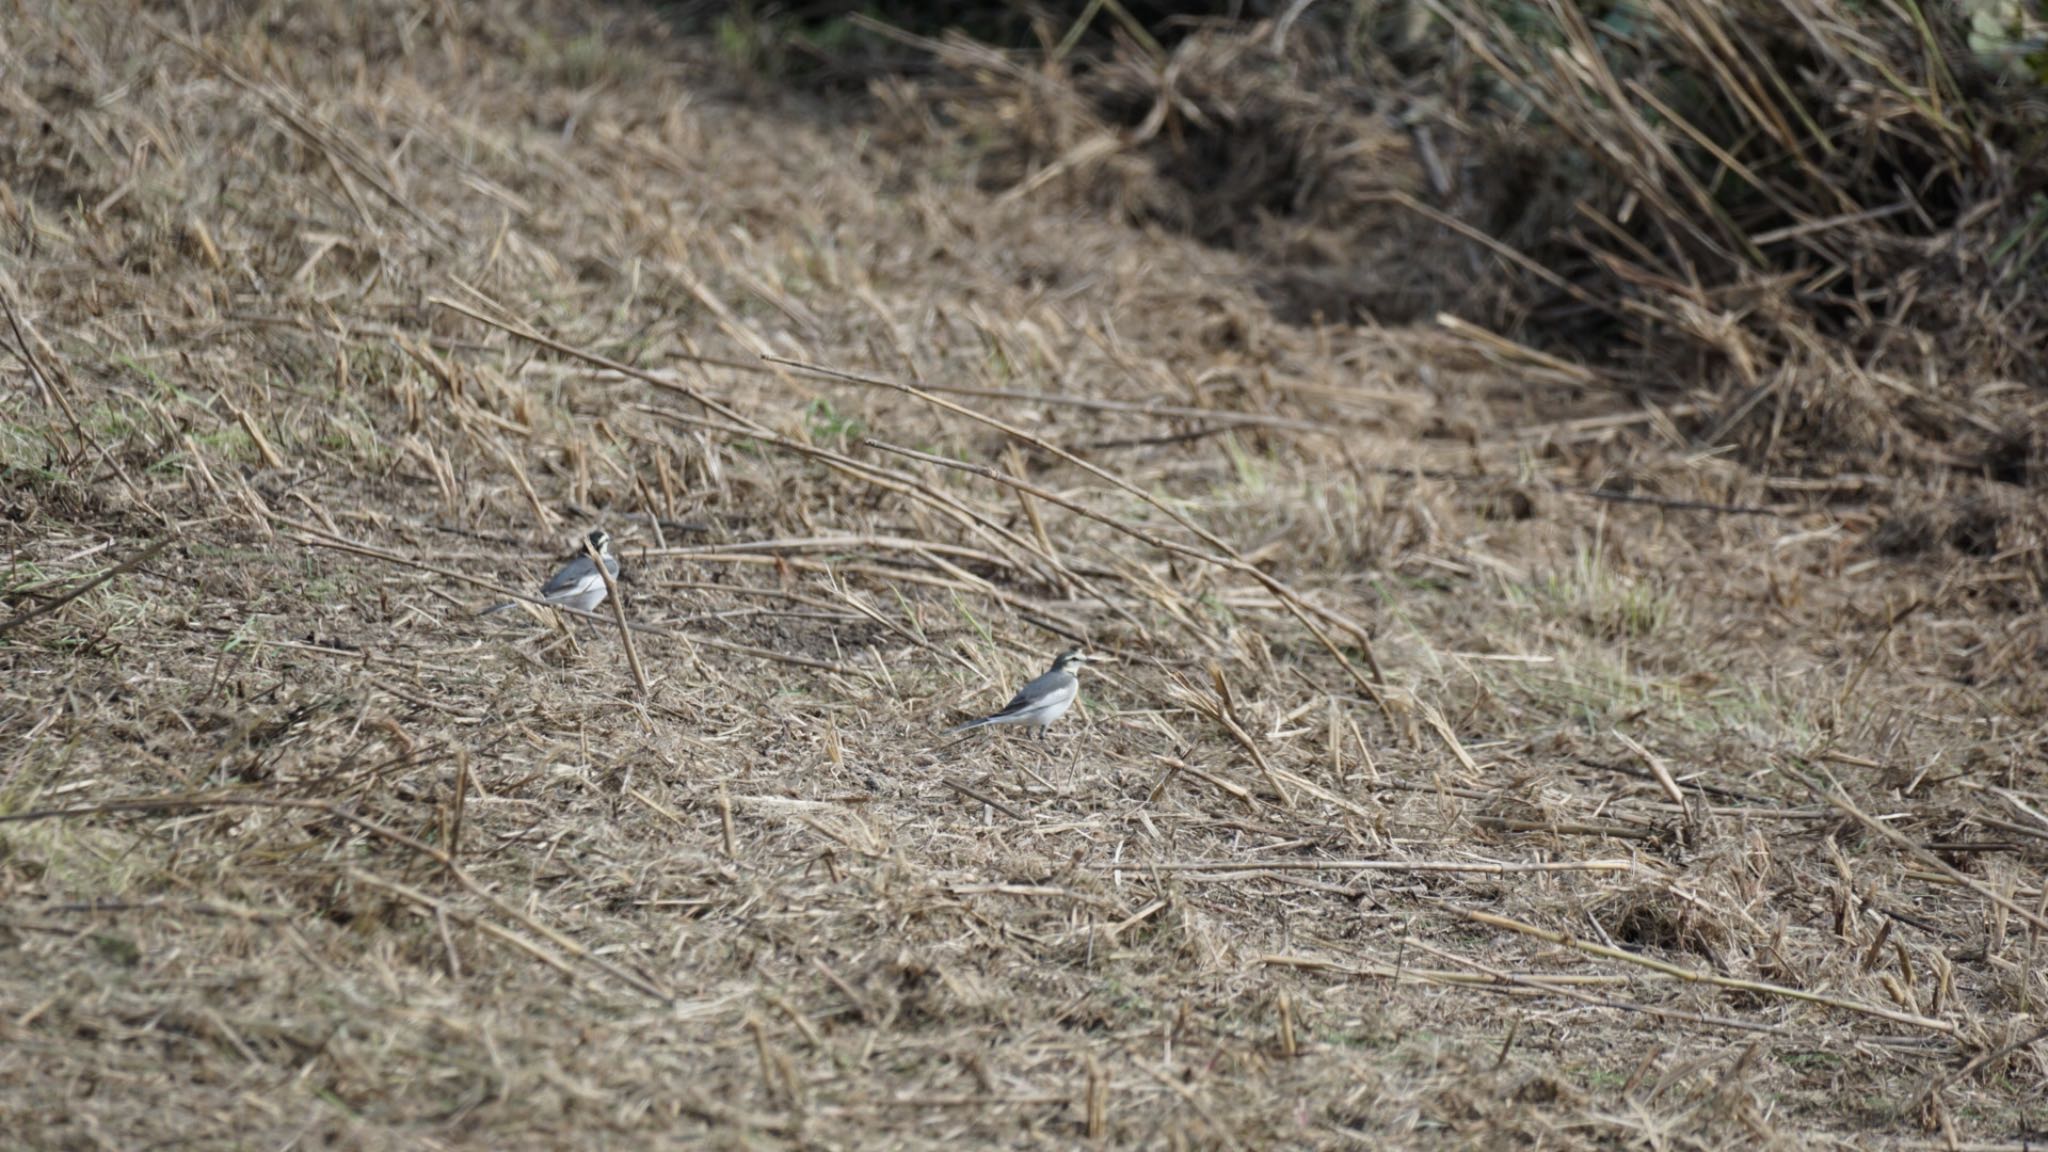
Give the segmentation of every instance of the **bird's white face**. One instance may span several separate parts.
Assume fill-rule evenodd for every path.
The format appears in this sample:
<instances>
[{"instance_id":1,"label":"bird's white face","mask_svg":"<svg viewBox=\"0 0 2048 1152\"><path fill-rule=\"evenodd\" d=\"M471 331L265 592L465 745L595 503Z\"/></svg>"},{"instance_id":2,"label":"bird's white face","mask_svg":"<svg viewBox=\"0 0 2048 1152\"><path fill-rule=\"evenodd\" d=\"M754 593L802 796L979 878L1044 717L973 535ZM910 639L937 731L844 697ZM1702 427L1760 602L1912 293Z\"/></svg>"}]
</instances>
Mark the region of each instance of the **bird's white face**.
<instances>
[{"instance_id":1,"label":"bird's white face","mask_svg":"<svg viewBox=\"0 0 2048 1152\"><path fill-rule=\"evenodd\" d=\"M609 552L609 538L607 533L601 529L592 531L588 538L588 542L592 549L602 555Z\"/></svg>"},{"instance_id":2,"label":"bird's white face","mask_svg":"<svg viewBox=\"0 0 2048 1152\"><path fill-rule=\"evenodd\" d=\"M1072 674L1077 674L1080 667L1089 661L1089 657L1079 648L1073 648L1062 652L1056 657L1052 670L1058 672L1062 671Z\"/></svg>"}]
</instances>

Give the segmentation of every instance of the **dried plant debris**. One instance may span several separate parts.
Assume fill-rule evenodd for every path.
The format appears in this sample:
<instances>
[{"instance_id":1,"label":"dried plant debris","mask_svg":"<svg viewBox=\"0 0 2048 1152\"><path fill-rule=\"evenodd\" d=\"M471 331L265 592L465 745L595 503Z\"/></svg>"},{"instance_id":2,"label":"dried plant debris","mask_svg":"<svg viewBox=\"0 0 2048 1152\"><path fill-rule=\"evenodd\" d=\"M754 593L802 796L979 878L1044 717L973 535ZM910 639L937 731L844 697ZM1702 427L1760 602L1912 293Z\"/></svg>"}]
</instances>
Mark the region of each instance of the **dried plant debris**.
<instances>
[{"instance_id":1,"label":"dried plant debris","mask_svg":"<svg viewBox=\"0 0 2048 1152\"><path fill-rule=\"evenodd\" d=\"M276 13L202 0L182 5L19 5L1 35L0 359L0 1106L11 1147L726 1147L2020 1147L2044 1128L2048 679L2037 442L1985 462L1975 442L2017 444L2025 390L1867 369L1829 412L1797 374L1660 391L1476 317L1302 321L1270 289L1289 270L1181 196L1211 179L1275 219L1337 221L1283 195L1274 172L1315 160L1317 188L1349 187L1338 152L1383 147L1382 187L1426 208L1431 178L1414 142L1252 78L1308 27L1193 28L1159 47L1186 90L1149 141L1117 137L1151 217L1045 193L1112 162L1080 155L1105 92L1146 90L1106 63L1091 94L1053 70L999 72L1034 147L901 130L934 96L898 77L893 108L736 84L733 47L630 10L569 3L302 3ZM1078 644L1093 656L1076 704L1045 739L946 736ZM1419 265L1478 241L1384 197L1355 227ZM594 611L536 604L535 589L601 529L620 567ZM1812 365L1867 365L1869 351L1816 327ZM1273 149L1256 167L1204 150L1197 127ZM1158 184L1163 148L1193 167Z\"/></svg>"},{"instance_id":2,"label":"dried plant debris","mask_svg":"<svg viewBox=\"0 0 2048 1152\"><path fill-rule=\"evenodd\" d=\"M1959 469L2037 490L2041 312L2039 285L2048 221L2041 200L2043 89L1982 33L1946 16L1914 20L1833 0L1724 5L1668 0L1639 5L1418 0L1378 6L1291 6L1260 19L1167 21L1174 36L1092 38L1102 18L1091 5L1056 49L897 35L930 51L934 76L882 83L884 118L904 138L950 140L986 189L1047 204L1076 204L1176 230L1244 254L1245 275L1280 319L1301 323L1438 321L1529 374L1533 404L1574 404L1589 387L1650 393L1666 405L1674 432L1782 471Z\"/></svg>"}]
</instances>

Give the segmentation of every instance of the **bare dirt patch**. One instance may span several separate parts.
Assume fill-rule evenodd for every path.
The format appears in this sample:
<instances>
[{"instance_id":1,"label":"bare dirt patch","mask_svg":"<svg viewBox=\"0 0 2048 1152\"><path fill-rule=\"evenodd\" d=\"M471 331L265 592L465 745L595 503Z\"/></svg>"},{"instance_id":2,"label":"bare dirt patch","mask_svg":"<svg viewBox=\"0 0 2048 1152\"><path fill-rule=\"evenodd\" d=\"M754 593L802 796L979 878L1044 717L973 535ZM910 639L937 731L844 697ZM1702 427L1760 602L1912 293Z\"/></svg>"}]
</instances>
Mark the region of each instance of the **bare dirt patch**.
<instances>
[{"instance_id":1,"label":"bare dirt patch","mask_svg":"<svg viewBox=\"0 0 2048 1152\"><path fill-rule=\"evenodd\" d=\"M396 3L25 7L0 26L0 294L0 545L0 1120L20 1147L1147 1146L1151 1147L2020 1145L2043 1130L2048 688L2039 489L1973 464L1779 472L1695 446L1658 405L1441 327L1286 323L1246 255L979 181L954 138L907 139L887 96L858 112L739 91L708 50L640 14L576 5ZM473 615L505 591L529 592L593 525L616 539L637 671L608 604L595 622ZM941 729L996 705L1072 639L1112 657L1047 744Z\"/></svg>"}]
</instances>

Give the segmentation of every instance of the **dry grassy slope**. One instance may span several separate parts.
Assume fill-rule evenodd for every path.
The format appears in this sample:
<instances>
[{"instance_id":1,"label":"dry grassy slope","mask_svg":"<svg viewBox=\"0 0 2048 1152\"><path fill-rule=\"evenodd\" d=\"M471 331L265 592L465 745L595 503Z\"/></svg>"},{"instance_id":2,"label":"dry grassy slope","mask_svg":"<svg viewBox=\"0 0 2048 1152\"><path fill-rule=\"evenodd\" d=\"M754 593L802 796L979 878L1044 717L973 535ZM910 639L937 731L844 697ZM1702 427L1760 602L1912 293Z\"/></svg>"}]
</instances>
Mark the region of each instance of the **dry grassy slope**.
<instances>
[{"instance_id":1,"label":"dry grassy slope","mask_svg":"<svg viewBox=\"0 0 2048 1152\"><path fill-rule=\"evenodd\" d=\"M258 11L201 3L17 5L0 28L0 268L37 371L4 336L0 734L0 1123L22 1147L1072 1146L1785 1146L1891 1144L1942 1126L1964 1141L2010 1142L2042 1127L2041 973L2043 616L2021 538L1978 557L1938 538L1959 500L1996 522L2016 496L1969 480L1919 493L1876 477L1790 490L1677 444L1627 399L1545 385L1433 332L1290 328L1270 320L1230 256L974 191L972 150L892 151L858 119L732 90L698 49L586 4L304 4ZM644 694L613 631L570 642L424 563L524 589L592 522L623 541ZM1046 751L998 736L949 745L939 727L995 703L1059 644L1050 622L1119 655ZM951 397L1127 478L1129 491L931 399L760 367L761 351L898 380L1233 411L1247 426L984 396ZM1219 563L1173 514L1222 539L1319 609L1369 622L1388 682L1379 708L1265 586ZM727 415L456 313L443 298L716 397ZM1569 491L1623 472L1644 492L1775 509L1769 517L1597 502ZM1040 497L884 449L882 443L1015 471ZM48 600L167 537L170 550L57 608ZM1686 788L1683 816L1616 732L1641 742ZM1841 781L1841 805L1807 792L1797 772Z\"/></svg>"}]
</instances>

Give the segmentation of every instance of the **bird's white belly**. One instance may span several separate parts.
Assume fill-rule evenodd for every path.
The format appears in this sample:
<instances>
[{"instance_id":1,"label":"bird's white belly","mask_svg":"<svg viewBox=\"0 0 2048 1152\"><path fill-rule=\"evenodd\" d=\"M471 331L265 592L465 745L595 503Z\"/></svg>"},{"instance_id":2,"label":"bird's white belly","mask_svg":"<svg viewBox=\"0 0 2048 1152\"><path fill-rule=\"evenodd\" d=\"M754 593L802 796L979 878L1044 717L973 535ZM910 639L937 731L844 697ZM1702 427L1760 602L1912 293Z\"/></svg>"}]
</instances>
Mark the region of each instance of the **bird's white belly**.
<instances>
[{"instance_id":1,"label":"bird's white belly","mask_svg":"<svg viewBox=\"0 0 2048 1152\"><path fill-rule=\"evenodd\" d=\"M606 588L601 577L593 574L569 588L548 597L548 602L585 612L593 611L606 599Z\"/></svg>"}]
</instances>

